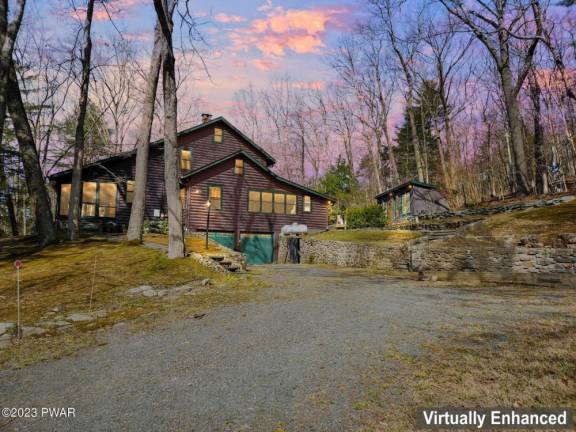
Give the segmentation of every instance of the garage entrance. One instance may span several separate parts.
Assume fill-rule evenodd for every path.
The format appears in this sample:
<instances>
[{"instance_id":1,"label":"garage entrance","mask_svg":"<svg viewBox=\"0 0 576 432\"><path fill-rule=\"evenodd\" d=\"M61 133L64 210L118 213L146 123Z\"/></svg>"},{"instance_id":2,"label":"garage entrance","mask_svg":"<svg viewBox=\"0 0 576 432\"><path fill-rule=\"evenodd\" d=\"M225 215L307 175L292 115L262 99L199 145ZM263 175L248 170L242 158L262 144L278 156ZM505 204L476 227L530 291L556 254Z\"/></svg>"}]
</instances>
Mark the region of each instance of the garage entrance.
<instances>
[{"instance_id":1,"label":"garage entrance","mask_svg":"<svg viewBox=\"0 0 576 432\"><path fill-rule=\"evenodd\" d=\"M240 236L240 251L246 255L246 261L248 265L269 264L273 262L273 234L271 233L264 234L248 233L242 233ZM226 232L210 232L208 237L212 240L230 249L235 249L235 242L234 233Z\"/></svg>"},{"instance_id":2,"label":"garage entrance","mask_svg":"<svg viewBox=\"0 0 576 432\"><path fill-rule=\"evenodd\" d=\"M258 234L242 233L240 237L240 250L245 253L247 264L251 265L260 264L269 264L273 262L273 234Z\"/></svg>"}]
</instances>

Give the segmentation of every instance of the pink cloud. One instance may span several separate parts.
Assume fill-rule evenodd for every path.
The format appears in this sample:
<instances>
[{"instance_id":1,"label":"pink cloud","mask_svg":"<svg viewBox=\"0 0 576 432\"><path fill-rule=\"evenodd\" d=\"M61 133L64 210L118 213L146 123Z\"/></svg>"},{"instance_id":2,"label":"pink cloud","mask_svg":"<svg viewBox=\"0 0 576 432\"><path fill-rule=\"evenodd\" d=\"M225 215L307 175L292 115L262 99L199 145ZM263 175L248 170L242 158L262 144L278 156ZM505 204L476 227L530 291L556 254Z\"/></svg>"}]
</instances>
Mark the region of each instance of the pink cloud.
<instances>
[{"instance_id":1,"label":"pink cloud","mask_svg":"<svg viewBox=\"0 0 576 432\"><path fill-rule=\"evenodd\" d=\"M96 2L94 7L93 18L94 21L102 21L110 19L110 16L113 19L124 18L129 9L139 5L145 4L146 2L142 0L113 0L105 3L105 8L102 3ZM79 7L63 13L69 14L74 20L80 21L84 21L86 16L86 7Z\"/></svg>"},{"instance_id":2,"label":"pink cloud","mask_svg":"<svg viewBox=\"0 0 576 432\"><path fill-rule=\"evenodd\" d=\"M227 23L237 23L242 22L246 20L246 18L241 16L235 15L229 15L225 13L219 13L215 15L215 19L217 22L229 24Z\"/></svg>"},{"instance_id":3,"label":"pink cloud","mask_svg":"<svg viewBox=\"0 0 576 432\"><path fill-rule=\"evenodd\" d=\"M253 61L253 63L256 68L260 70L267 71L279 68L280 65L276 62L272 60L268 59L257 59Z\"/></svg>"},{"instance_id":4,"label":"pink cloud","mask_svg":"<svg viewBox=\"0 0 576 432\"><path fill-rule=\"evenodd\" d=\"M236 49L246 50L255 45L264 55L283 56L288 49L299 54L314 53L324 47L323 38L330 25L341 26L348 9L344 7L321 7L305 9L285 9L280 6L273 8L272 3L270 1L258 9L266 14L265 18L252 20L247 28L235 30L231 35L231 39Z\"/></svg>"},{"instance_id":5,"label":"pink cloud","mask_svg":"<svg viewBox=\"0 0 576 432\"><path fill-rule=\"evenodd\" d=\"M324 89L326 83L322 80L315 80L317 81L313 81L307 82L308 81L295 82L293 83L293 87L300 89L311 89L320 90Z\"/></svg>"}]
</instances>

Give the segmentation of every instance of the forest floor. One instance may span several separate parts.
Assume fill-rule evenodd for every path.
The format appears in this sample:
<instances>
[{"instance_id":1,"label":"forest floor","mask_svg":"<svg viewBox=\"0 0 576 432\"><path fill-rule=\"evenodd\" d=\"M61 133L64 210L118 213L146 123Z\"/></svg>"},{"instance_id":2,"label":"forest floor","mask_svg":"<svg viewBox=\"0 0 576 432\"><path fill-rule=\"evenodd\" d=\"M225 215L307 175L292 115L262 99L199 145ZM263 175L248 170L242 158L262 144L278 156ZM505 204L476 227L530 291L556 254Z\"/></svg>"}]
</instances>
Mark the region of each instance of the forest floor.
<instances>
[{"instance_id":1,"label":"forest floor","mask_svg":"<svg viewBox=\"0 0 576 432\"><path fill-rule=\"evenodd\" d=\"M559 235L565 233L576 233L576 199L559 205L508 213L504 213L491 216L469 228L464 234L468 237L484 237L490 239L496 239L504 237L509 237L516 241L522 236L534 234L539 236L539 240L545 245L552 246L559 244Z\"/></svg>"},{"instance_id":2,"label":"forest floor","mask_svg":"<svg viewBox=\"0 0 576 432\"><path fill-rule=\"evenodd\" d=\"M96 331L124 322L145 326L158 320L197 315L214 306L239 302L249 299L263 286L249 275L235 276L212 272L189 258L169 260L162 251L91 238L71 243L62 243L38 250L33 238L0 241L0 304L0 323L13 323L17 322L15 257L22 261L20 293L21 297L21 324L33 330L38 329L42 337L31 336L0 350L0 367L19 367L41 360L60 357L97 342ZM79 320L66 324L66 318L78 314ZM132 295L128 290L137 287L145 287Z\"/></svg>"}]
</instances>

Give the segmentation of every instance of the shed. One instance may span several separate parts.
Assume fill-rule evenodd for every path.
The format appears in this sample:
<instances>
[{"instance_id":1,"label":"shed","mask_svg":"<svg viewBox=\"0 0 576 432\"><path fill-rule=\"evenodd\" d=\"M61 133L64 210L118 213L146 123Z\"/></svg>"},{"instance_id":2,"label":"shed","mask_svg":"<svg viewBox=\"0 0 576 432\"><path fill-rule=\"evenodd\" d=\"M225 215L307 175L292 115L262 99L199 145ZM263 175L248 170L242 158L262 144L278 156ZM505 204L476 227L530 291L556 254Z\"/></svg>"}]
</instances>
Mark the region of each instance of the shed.
<instances>
[{"instance_id":1,"label":"shed","mask_svg":"<svg viewBox=\"0 0 576 432\"><path fill-rule=\"evenodd\" d=\"M440 213L450 210L449 204L437 186L416 180L410 180L385 191L375 197L378 203L385 208L388 221L393 223L415 217Z\"/></svg>"}]
</instances>

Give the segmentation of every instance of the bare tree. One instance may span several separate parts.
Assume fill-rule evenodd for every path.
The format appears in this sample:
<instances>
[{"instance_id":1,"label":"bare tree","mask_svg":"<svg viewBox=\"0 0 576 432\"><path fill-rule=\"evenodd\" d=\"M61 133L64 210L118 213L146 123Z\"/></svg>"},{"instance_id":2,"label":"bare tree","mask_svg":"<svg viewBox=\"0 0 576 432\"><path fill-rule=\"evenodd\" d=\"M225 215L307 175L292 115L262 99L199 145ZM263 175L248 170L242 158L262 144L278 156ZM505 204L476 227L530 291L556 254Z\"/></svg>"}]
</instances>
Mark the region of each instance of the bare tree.
<instances>
[{"instance_id":1,"label":"bare tree","mask_svg":"<svg viewBox=\"0 0 576 432\"><path fill-rule=\"evenodd\" d=\"M403 0L398 1L390 0L368 0L368 3L371 7L373 15L375 19L373 26L373 34L384 34L398 62L403 75L406 87L405 93L406 109L409 119L412 145L413 145L417 174L420 181L424 181L425 177L424 166L420 145L417 133L417 127L413 108L416 89L415 62L420 36L413 34L408 34L402 37L398 35L396 22L402 11L402 5L406 2Z\"/></svg>"},{"instance_id":2,"label":"bare tree","mask_svg":"<svg viewBox=\"0 0 576 432\"><path fill-rule=\"evenodd\" d=\"M146 85L146 91L142 106L142 108L139 131L137 139L137 150L135 176L134 194L127 234L127 239L130 241L142 242L144 220L146 187L148 174L149 144L154 116L155 104L159 75L162 63L162 54L164 41L159 23L157 22L154 35L154 43ZM176 2L172 2L173 7Z\"/></svg>"},{"instance_id":3,"label":"bare tree","mask_svg":"<svg viewBox=\"0 0 576 432\"><path fill-rule=\"evenodd\" d=\"M179 152L177 144L177 103L175 69L175 62L172 39L173 24L171 10L171 4L176 0L154 0L154 5L163 36L163 85L164 107L164 148L165 182L168 210L168 222L169 232L168 255L171 259L185 256L185 248L183 226L182 222L183 216L179 190L180 167L179 162Z\"/></svg>"},{"instance_id":4,"label":"bare tree","mask_svg":"<svg viewBox=\"0 0 576 432\"><path fill-rule=\"evenodd\" d=\"M484 45L495 64L498 72L505 105L513 153L515 187L518 194L527 194L530 190L530 178L527 158L525 152L520 107L518 95L532 66L532 61L543 30L537 25L535 29L527 23L529 11L537 0L533 0L529 3L521 1L512 3L507 0L493 0L486 3L479 0L472 2L474 7L469 7L456 0L440 0L449 12L467 26L474 36ZM525 42L522 47L518 47L518 36ZM518 66L514 68L514 62L518 62Z\"/></svg>"},{"instance_id":5,"label":"bare tree","mask_svg":"<svg viewBox=\"0 0 576 432\"><path fill-rule=\"evenodd\" d=\"M75 134L74 155L68 219L68 240L77 240L79 236L81 210L80 206L82 193L82 170L84 154L84 127L88 102L88 96L90 79L92 47L91 30L94 7L95 0L88 0L83 32L83 43L81 59L82 69L80 87L80 95L78 109L78 117Z\"/></svg>"}]
</instances>

